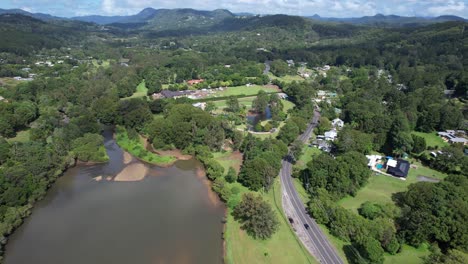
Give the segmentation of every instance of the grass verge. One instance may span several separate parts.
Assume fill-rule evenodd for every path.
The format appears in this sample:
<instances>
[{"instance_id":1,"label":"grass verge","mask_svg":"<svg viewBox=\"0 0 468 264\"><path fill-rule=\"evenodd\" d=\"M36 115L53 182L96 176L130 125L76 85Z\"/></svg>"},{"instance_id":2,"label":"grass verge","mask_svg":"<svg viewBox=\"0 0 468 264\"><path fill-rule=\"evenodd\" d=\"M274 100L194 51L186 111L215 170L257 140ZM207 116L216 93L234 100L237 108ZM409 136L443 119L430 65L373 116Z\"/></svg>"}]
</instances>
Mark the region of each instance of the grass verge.
<instances>
[{"instance_id":1,"label":"grass verge","mask_svg":"<svg viewBox=\"0 0 468 264\"><path fill-rule=\"evenodd\" d=\"M297 238L283 214L281 204L281 191L279 179L276 179L273 188L270 192L263 194L263 198L271 204L273 209L277 213L280 224L278 231L269 240L258 240L253 238L240 228L240 223L234 220L229 209L228 211L227 226L225 234L226 246L226 263L250 263L254 264L259 263L276 263L280 264L287 263L318 263L307 251Z\"/></svg>"}]
</instances>

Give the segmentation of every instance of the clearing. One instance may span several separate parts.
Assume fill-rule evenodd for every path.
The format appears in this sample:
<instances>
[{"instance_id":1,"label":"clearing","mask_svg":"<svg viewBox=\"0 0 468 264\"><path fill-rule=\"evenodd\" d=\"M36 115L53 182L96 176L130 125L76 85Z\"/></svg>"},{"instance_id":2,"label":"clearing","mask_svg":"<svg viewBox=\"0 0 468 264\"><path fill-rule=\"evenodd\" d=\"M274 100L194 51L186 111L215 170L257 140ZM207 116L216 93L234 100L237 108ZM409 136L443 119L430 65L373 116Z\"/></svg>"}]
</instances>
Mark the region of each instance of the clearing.
<instances>
[{"instance_id":1,"label":"clearing","mask_svg":"<svg viewBox=\"0 0 468 264\"><path fill-rule=\"evenodd\" d=\"M18 142L22 143L29 142L30 140L30 130L28 129L26 130L24 130L17 132L16 136L12 138L8 138L7 140L9 143Z\"/></svg>"},{"instance_id":2,"label":"clearing","mask_svg":"<svg viewBox=\"0 0 468 264\"><path fill-rule=\"evenodd\" d=\"M415 131L411 133L413 134L422 137L425 139L427 148L431 148L440 149L449 145L448 143L444 141L441 137L438 136L436 132L429 133L417 132Z\"/></svg>"},{"instance_id":3,"label":"clearing","mask_svg":"<svg viewBox=\"0 0 468 264\"><path fill-rule=\"evenodd\" d=\"M443 179L448 175L423 166L421 163L413 161L406 181L393 177L382 175L377 175L373 174L369 179L369 182L364 187L360 189L355 197L347 197L342 199L339 203L340 205L357 213L357 210L361 204L367 201L371 201L379 203L393 203L392 199L392 195L396 193L406 191L408 186L412 183L418 182L417 176L424 176L439 180Z\"/></svg>"},{"instance_id":4,"label":"clearing","mask_svg":"<svg viewBox=\"0 0 468 264\"><path fill-rule=\"evenodd\" d=\"M241 95L250 96L257 95L257 94L260 90L264 90L267 93L273 93L282 91L276 86L270 85L261 86L259 85L253 85L249 86L245 85L244 86L228 87L221 91L216 91L215 93L211 94L205 98L220 97L224 97L233 95L236 96Z\"/></svg>"}]
</instances>

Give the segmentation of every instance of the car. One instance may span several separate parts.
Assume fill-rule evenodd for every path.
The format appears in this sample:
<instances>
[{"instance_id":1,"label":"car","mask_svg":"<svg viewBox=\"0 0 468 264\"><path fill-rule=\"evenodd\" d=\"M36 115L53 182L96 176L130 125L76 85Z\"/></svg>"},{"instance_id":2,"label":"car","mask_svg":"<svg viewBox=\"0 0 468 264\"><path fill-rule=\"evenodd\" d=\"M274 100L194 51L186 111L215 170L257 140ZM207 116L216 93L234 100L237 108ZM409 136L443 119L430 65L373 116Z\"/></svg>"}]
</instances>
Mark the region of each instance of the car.
<instances>
[{"instance_id":1,"label":"car","mask_svg":"<svg viewBox=\"0 0 468 264\"><path fill-rule=\"evenodd\" d=\"M311 227L307 224L304 224L304 226L307 230L308 229Z\"/></svg>"},{"instance_id":2,"label":"car","mask_svg":"<svg viewBox=\"0 0 468 264\"><path fill-rule=\"evenodd\" d=\"M294 222L293 218L289 217L288 219L291 224L295 223Z\"/></svg>"}]
</instances>

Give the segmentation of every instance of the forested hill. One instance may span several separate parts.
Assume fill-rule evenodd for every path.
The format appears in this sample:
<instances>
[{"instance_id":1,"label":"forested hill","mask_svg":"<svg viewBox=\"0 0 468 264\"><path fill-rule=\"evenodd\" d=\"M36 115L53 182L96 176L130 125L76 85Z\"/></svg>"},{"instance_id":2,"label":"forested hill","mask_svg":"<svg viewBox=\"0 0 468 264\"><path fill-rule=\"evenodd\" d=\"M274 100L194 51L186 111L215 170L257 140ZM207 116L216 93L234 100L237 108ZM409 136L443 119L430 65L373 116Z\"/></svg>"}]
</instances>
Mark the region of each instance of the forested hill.
<instances>
[{"instance_id":1,"label":"forested hill","mask_svg":"<svg viewBox=\"0 0 468 264\"><path fill-rule=\"evenodd\" d=\"M140 24L140 29L153 30L168 30L188 28L190 27L203 28L209 27L221 22L225 19L235 17L232 13L226 10L202 11L191 9L160 9L146 8L136 15L128 16L115 16L113 17L97 16L76 17L72 19L101 24L106 24L124 28L128 28L128 24Z\"/></svg>"},{"instance_id":2,"label":"forested hill","mask_svg":"<svg viewBox=\"0 0 468 264\"><path fill-rule=\"evenodd\" d=\"M322 17L318 15L311 16L307 18L309 18L318 21L336 22L351 23L349 24L363 25L378 26L382 27L386 26L397 27L413 27L438 23L453 21L468 21L460 17L447 15L435 17L409 17L394 15L386 15L378 14L374 16L368 16L353 18L332 18Z\"/></svg>"},{"instance_id":3,"label":"forested hill","mask_svg":"<svg viewBox=\"0 0 468 264\"><path fill-rule=\"evenodd\" d=\"M88 23L76 21L60 21L52 20L48 22L31 17L19 14L0 14L0 35L9 37L2 37L0 44L0 51L5 52L9 52L21 55L28 54L35 50L57 48L72 44L77 44L87 38L91 37L89 33L98 29L96 25Z\"/></svg>"}]
</instances>

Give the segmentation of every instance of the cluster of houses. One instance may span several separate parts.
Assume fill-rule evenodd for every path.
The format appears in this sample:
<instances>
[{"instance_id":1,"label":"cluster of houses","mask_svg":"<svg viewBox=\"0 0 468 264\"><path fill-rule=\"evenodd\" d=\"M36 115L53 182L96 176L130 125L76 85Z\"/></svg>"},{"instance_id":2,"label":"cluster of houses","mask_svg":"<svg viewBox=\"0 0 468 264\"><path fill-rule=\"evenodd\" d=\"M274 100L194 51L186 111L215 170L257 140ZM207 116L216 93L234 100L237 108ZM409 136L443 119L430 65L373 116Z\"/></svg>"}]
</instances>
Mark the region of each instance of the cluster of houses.
<instances>
[{"instance_id":1,"label":"cluster of houses","mask_svg":"<svg viewBox=\"0 0 468 264\"><path fill-rule=\"evenodd\" d=\"M410 164L407 160L401 159L395 159L389 156L385 157L378 155L366 155L368 162L368 167L374 171L382 174L394 176L405 180L408 175L410 168Z\"/></svg>"},{"instance_id":2,"label":"cluster of houses","mask_svg":"<svg viewBox=\"0 0 468 264\"><path fill-rule=\"evenodd\" d=\"M331 152L332 148L332 144L331 142L336 140L338 134L338 130L340 130L344 125L344 121L338 118L337 118L331 121L331 123L333 128L330 130L325 132L324 135L318 135L314 141L312 143L313 146L315 146L321 150L327 152Z\"/></svg>"},{"instance_id":3,"label":"cluster of houses","mask_svg":"<svg viewBox=\"0 0 468 264\"><path fill-rule=\"evenodd\" d=\"M438 132L438 135L445 141L451 144L459 144L468 145L468 140L466 137L466 132L463 130L448 130L444 131Z\"/></svg>"},{"instance_id":4,"label":"cluster of houses","mask_svg":"<svg viewBox=\"0 0 468 264\"><path fill-rule=\"evenodd\" d=\"M315 102L319 103L323 101L328 102L326 103L331 104L332 99L336 98L338 96L336 92L333 92L320 90L318 91L317 92L317 96L315 100Z\"/></svg>"}]
</instances>

